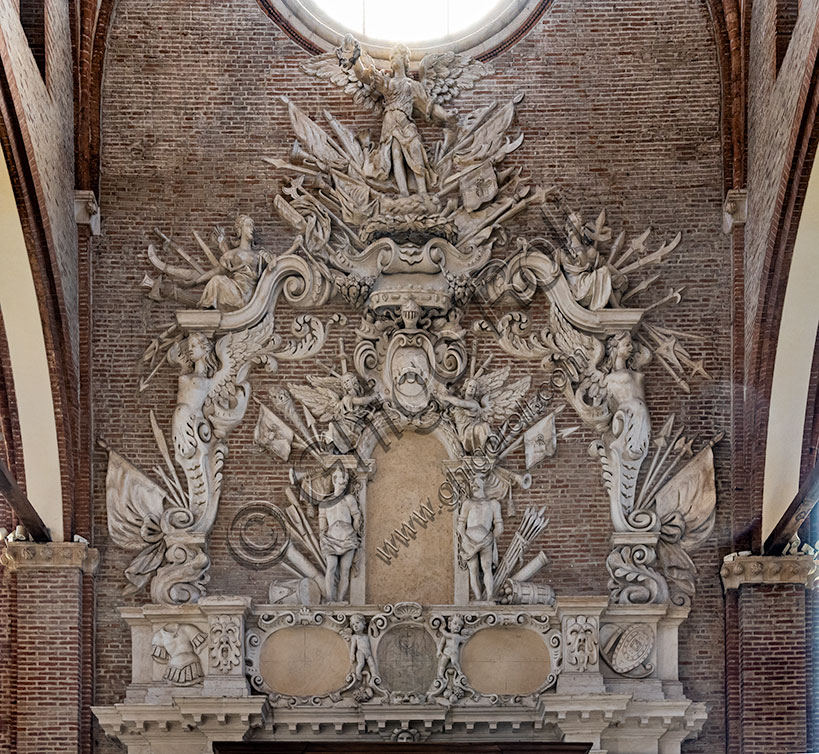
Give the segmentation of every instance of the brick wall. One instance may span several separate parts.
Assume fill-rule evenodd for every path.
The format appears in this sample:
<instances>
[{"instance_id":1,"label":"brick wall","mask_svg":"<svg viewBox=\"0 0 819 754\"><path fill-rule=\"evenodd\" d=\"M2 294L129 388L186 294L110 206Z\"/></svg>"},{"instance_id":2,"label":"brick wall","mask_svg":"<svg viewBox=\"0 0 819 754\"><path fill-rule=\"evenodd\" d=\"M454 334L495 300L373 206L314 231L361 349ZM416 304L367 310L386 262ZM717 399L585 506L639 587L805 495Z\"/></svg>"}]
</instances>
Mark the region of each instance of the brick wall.
<instances>
[{"instance_id":1,"label":"brick wall","mask_svg":"<svg viewBox=\"0 0 819 754\"><path fill-rule=\"evenodd\" d=\"M17 708L18 737L17 754L66 754L78 752L82 664L80 651L82 576L79 569L48 569L22 569L17 576L17 677L27 680L25 686L18 685Z\"/></svg>"},{"instance_id":2,"label":"brick wall","mask_svg":"<svg viewBox=\"0 0 819 754\"><path fill-rule=\"evenodd\" d=\"M799 660L807 654L806 634L805 589L800 585L743 585L740 590L738 605L738 619L741 650L739 667L741 694L741 718L738 732L742 739L742 754L768 754L807 751L805 702L807 689L805 663Z\"/></svg>"},{"instance_id":3,"label":"brick wall","mask_svg":"<svg viewBox=\"0 0 819 754\"><path fill-rule=\"evenodd\" d=\"M176 374L163 369L143 395L137 393L137 362L146 343L173 316L170 307L147 307L137 285L149 267L144 253L156 225L190 246L190 230L229 224L238 211L253 215L262 245L273 251L285 250L293 238L271 208L280 178L260 161L260 155L286 156L293 138L280 95L287 94L313 116L328 108L346 124L378 130L375 118L352 109L348 100L329 85L307 77L297 67L308 56L265 17L254 0L190 3L179 0L120 0L109 38L103 94L101 193L103 232L93 270L95 431L145 470L158 461L147 414L153 407L162 427L169 430L176 385ZM684 396L658 364L648 366L647 395L657 425L670 412L704 438L730 426L730 372L731 248L719 229L722 194L719 73L706 4L689 0L629 0L617 3L558 0L526 38L493 62L498 72L458 102L461 111L526 92L518 123L527 138L515 158L537 182L559 184L569 202L591 218L605 205L612 225L635 235L650 224L658 241L682 230L684 244L663 271L663 286L688 286L682 305L656 314L657 323L698 335L712 382L694 382L691 396ZM554 561L546 576L559 592L605 594L609 513L599 468L585 453L593 434L584 428L561 446L554 462L538 470L530 494L517 496L520 511L524 502L546 502L551 520L543 545ZM699 590L691 617L682 628L681 668L687 695L709 705L709 719L702 737L684 750L712 754L724 748L723 632L718 560L731 546L730 436L717 449L719 509L716 532L696 557L700 569ZM241 504L257 499L281 500L287 469L253 450L251 440L256 413L250 408L246 421L231 437L222 500L211 542L212 593L239 591L263 601L271 574L238 569L227 552L226 529ZM97 600L96 704L119 702L129 678L128 634L115 607L139 600L119 596L129 555L109 543L105 527L104 453L97 453L94 473L95 543L103 552ZM316 367L310 361L253 378L256 394L263 398L267 387L301 379ZM514 229L533 236L543 229L534 213ZM97 733L99 752L117 749ZM351 328L346 329L346 350L352 352ZM565 411L561 426L578 423ZM282 312L281 327L287 327L292 315ZM334 348L319 359L335 360Z\"/></svg>"},{"instance_id":4,"label":"brick wall","mask_svg":"<svg viewBox=\"0 0 819 754\"><path fill-rule=\"evenodd\" d=\"M789 170L795 136L794 129L803 113L798 104L806 94L806 76L810 75L816 53L814 38L819 17L819 1L803 0L798 19L793 29L789 51L777 74L777 2L754 3L751 29L748 92L748 177L749 195L748 222L746 228L746 320L749 328L745 345L751 346L752 328L764 282L761 278L771 237L771 226L777 211L781 211L781 200L790 177Z\"/></svg>"},{"instance_id":5,"label":"brick wall","mask_svg":"<svg viewBox=\"0 0 819 754\"><path fill-rule=\"evenodd\" d=\"M816 751L819 747L819 653L817 649L819 645L819 594L814 590L810 590L806 596L807 654L806 676L807 747L808 751Z\"/></svg>"}]
</instances>

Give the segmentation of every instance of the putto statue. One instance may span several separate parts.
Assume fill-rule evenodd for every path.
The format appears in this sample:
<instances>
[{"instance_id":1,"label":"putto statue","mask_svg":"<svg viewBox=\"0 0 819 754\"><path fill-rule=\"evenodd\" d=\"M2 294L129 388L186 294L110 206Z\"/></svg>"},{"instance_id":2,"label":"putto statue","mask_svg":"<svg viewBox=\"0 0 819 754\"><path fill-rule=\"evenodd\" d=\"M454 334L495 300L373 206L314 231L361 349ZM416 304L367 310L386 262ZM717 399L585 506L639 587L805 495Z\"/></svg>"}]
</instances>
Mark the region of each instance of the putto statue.
<instances>
[{"instance_id":1,"label":"putto statue","mask_svg":"<svg viewBox=\"0 0 819 754\"><path fill-rule=\"evenodd\" d=\"M502 448L496 447L486 448L493 424L498 425L504 421L520 403L521 399L530 391L531 379L528 375L509 384L510 367L505 367L486 373L489 359L476 371L474 357L472 363L472 372L463 383L463 396L446 393L441 396L442 403L451 407L452 416L461 443L465 452L470 454L486 450L491 453L497 454Z\"/></svg>"}]
</instances>

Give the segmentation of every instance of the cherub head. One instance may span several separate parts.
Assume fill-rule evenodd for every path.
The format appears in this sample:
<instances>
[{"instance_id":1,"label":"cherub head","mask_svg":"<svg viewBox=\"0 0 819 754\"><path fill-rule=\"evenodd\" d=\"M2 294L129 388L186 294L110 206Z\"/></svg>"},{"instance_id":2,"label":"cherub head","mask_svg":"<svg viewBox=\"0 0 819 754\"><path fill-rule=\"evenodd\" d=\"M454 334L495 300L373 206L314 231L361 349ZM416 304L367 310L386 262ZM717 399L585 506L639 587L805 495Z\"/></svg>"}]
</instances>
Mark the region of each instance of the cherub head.
<instances>
[{"instance_id":1,"label":"cherub head","mask_svg":"<svg viewBox=\"0 0 819 754\"><path fill-rule=\"evenodd\" d=\"M460 633L463 627L463 620L462 616L458 615L454 615L449 617L449 630L453 633Z\"/></svg>"},{"instance_id":2,"label":"cherub head","mask_svg":"<svg viewBox=\"0 0 819 754\"><path fill-rule=\"evenodd\" d=\"M350 617L350 626L355 634L360 634L364 632L366 628L366 621L363 615L359 614L355 614Z\"/></svg>"},{"instance_id":3,"label":"cherub head","mask_svg":"<svg viewBox=\"0 0 819 754\"><path fill-rule=\"evenodd\" d=\"M410 55L409 50L404 44L397 44L392 50L390 54L390 61L393 72L396 76L406 76L409 71Z\"/></svg>"}]
</instances>

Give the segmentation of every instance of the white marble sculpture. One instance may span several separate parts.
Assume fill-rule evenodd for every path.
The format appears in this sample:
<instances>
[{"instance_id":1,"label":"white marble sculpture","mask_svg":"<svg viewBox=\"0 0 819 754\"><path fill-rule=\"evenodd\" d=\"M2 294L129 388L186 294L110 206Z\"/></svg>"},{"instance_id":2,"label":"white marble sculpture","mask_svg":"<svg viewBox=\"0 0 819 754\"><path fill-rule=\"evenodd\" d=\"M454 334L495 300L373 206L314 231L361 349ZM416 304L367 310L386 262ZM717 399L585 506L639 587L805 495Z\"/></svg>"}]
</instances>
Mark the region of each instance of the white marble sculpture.
<instances>
[{"instance_id":1,"label":"white marble sculpture","mask_svg":"<svg viewBox=\"0 0 819 754\"><path fill-rule=\"evenodd\" d=\"M491 600L495 592L493 572L498 560L497 540L503 534L503 525L501 505L498 500L486 496L484 474L473 474L471 495L462 503L458 518L457 529L460 556L468 567L471 587L475 600Z\"/></svg>"},{"instance_id":2,"label":"white marble sculpture","mask_svg":"<svg viewBox=\"0 0 819 754\"><path fill-rule=\"evenodd\" d=\"M687 350L688 334L652 322L652 311L680 300L681 289L655 293L661 263L682 243L679 234L651 251L648 230L630 239L612 228L604 210L588 223L552 189L530 184L512 160L523 139L512 127L522 96L457 114L449 102L492 70L453 51L426 56L413 77L407 50L398 47L385 71L350 37L340 47L306 62L304 70L338 87L381 119L379 135L324 112L319 122L288 98L283 101L296 139L288 159L262 158L286 177L271 204L294 234L287 251L272 258L258 245L252 219L240 214L232 242L217 230L214 250L196 232L193 252L162 235L163 249L150 248L149 298L186 306L150 343L143 357L141 391L169 364L176 370L176 408L167 434L149 417L161 462L146 473L110 447L106 488L111 541L134 554L125 574L128 593L148 589L153 605L122 608L133 635L134 679L125 704L99 710L104 727L146 751L160 751L154 731L169 728L203 750L217 733L239 739L326 736L424 740L432 734L473 740L478 724L505 735L593 742L595 751L679 751L681 741L702 726L706 711L683 697L677 671L677 630L695 594L696 569L691 555L714 529L714 438L696 449L670 416L661 426L650 415L645 386L649 359L685 394L706 369ZM440 503L453 518L452 550L443 554L455 573L453 604L424 607L413 602L367 606L367 485L379 473L373 452L404 432L435 433L447 453ZM544 576L550 557L538 543L550 526L547 506L525 504L534 469L563 451L572 412L595 438L590 451L569 446L601 479L612 519L607 592L596 596L557 595ZM249 435L236 432L251 404L254 366L276 375L260 399L254 435L258 465L291 463L290 485L240 509L228 530L228 547L243 564L268 569L270 605L251 605L247 597L205 596L209 577L208 538L218 512L229 444ZM268 684L265 643L284 629L341 649L339 686L288 693ZM513 647L533 638L543 675L525 694L473 684L489 647ZM312 360L327 346L330 329L348 322L339 311L324 321L314 313L330 302L355 312L335 366ZM270 552L241 559L241 524L249 516L263 516L273 535ZM547 222L539 238L517 235L512 220L532 208ZM301 362L298 375L277 376L282 362ZM548 385L548 399L530 394L538 381ZM405 648L404 665L389 666ZM188 266L169 264L174 253Z\"/></svg>"},{"instance_id":3,"label":"white marble sculpture","mask_svg":"<svg viewBox=\"0 0 819 754\"><path fill-rule=\"evenodd\" d=\"M328 601L344 600L347 595L353 561L361 541L362 519L360 508L355 496L349 491L350 475L342 468L335 468L331 476L333 488L328 499L319 503L318 508L320 547L326 563L325 586L325 595Z\"/></svg>"},{"instance_id":4,"label":"white marble sculpture","mask_svg":"<svg viewBox=\"0 0 819 754\"><path fill-rule=\"evenodd\" d=\"M147 254L150 261L163 275L157 280L147 277L142 283L151 289L150 296L157 300L169 299L183 304L193 302L199 307L221 309L239 309L249 302L255 290L263 264L268 260L255 245L255 223L248 215L238 215L234 227L236 243L232 246L228 243L224 229L218 228L214 235L219 251L218 257L194 230L194 236L207 257L211 267L205 270L180 246L160 232L166 246L174 250L190 265L186 268L172 265L162 260L153 245L149 245ZM188 289L204 286L198 297L190 295Z\"/></svg>"},{"instance_id":5,"label":"white marble sculpture","mask_svg":"<svg viewBox=\"0 0 819 754\"><path fill-rule=\"evenodd\" d=\"M381 118L380 137L352 129L325 111L323 126L290 100L284 101L297 140L288 161L266 156L266 162L290 176L272 204L295 234L289 250L274 259L257 245L253 220L240 214L233 243L217 231L218 254L195 232L198 252L189 252L165 236L163 256L175 252L189 267L169 265L152 246L148 257L163 279L151 282L153 298L162 298L172 282L178 301L198 308L177 311L177 322L152 341L144 358L151 377L166 362L180 370L170 451L157 428L154 433L166 466L155 483L112 451L108 486L109 524L116 544L140 551L126 575L133 590L149 585L153 600L179 602L199 599L208 580L207 538L218 508L228 437L244 418L251 394L250 371L255 364L275 372L279 362L311 359L325 346L329 326L310 314L296 315L289 338L276 331L277 302L282 298L294 309L314 309L336 297L360 312L352 355L340 354L340 367L274 386L271 406L261 403L254 442L278 459L309 458L317 471L302 474L299 490L280 512L291 537L280 555L298 575L300 586L280 592L330 602L347 600L354 561L367 574L359 552L366 528L366 511L346 488L352 468L358 468L385 431L438 431L466 481L452 498L462 514L453 548L467 571L474 600L549 604L555 594L530 582L549 560L544 552L523 556L549 522L543 511L529 508L504 556L495 552L504 517L516 514L514 488L528 490L532 476L506 467L522 444L528 469L554 455L558 438L568 434L539 408L510 430L509 415L528 400L532 374L512 378L510 365L488 370L491 357L477 363L477 339L491 340L520 363L535 359L584 424L599 434L592 451L600 461L612 519L612 551L608 561L612 600L624 604L689 600L693 592L693 564L688 553L706 538L713 515L711 452L697 457L696 470L678 466L657 477L665 456L646 472L653 434L644 387L646 363L653 358L686 393L691 376L706 373L684 346L685 334L646 322L649 311L681 299L676 289L642 308L634 306L659 278L642 272L663 262L681 243L680 235L650 251L647 231L627 241L625 233L614 234L604 210L589 224L551 189L528 185L519 168L506 166L524 138L508 135L522 97L459 115L446 107L457 94L492 72L489 66L453 53L432 54L420 61L417 79L410 75L408 51L397 47L385 72L352 37L339 48L306 62L304 70L337 86ZM495 320L462 324L472 303L529 306L538 295L549 305L546 323L534 332L524 311L508 311ZM546 236L532 240L512 236L511 220L534 206L552 223ZM425 143L418 128L419 118L443 127L440 141ZM333 456L354 464L333 471Z\"/></svg>"}]
</instances>

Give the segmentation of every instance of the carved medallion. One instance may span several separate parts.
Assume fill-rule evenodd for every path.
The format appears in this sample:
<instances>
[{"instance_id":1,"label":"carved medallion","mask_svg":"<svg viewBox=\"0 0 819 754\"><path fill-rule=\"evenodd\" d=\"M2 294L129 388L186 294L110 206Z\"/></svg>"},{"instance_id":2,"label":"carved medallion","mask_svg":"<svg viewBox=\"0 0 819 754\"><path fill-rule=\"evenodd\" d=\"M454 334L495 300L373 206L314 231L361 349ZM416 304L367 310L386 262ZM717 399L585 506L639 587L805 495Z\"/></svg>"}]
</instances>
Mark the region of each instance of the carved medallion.
<instances>
[{"instance_id":1,"label":"carved medallion","mask_svg":"<svg viewBox=\"0 0 819 754\"><path fill-rule=\"evenodd\" d=\"M401 694L423 694L432 684L436 675L436 647L435 642L429 632L421 626L397 625L386 632L380 639L377 650L378 666L384 684L390 691Z\"/></svg>"}]
</instances>

